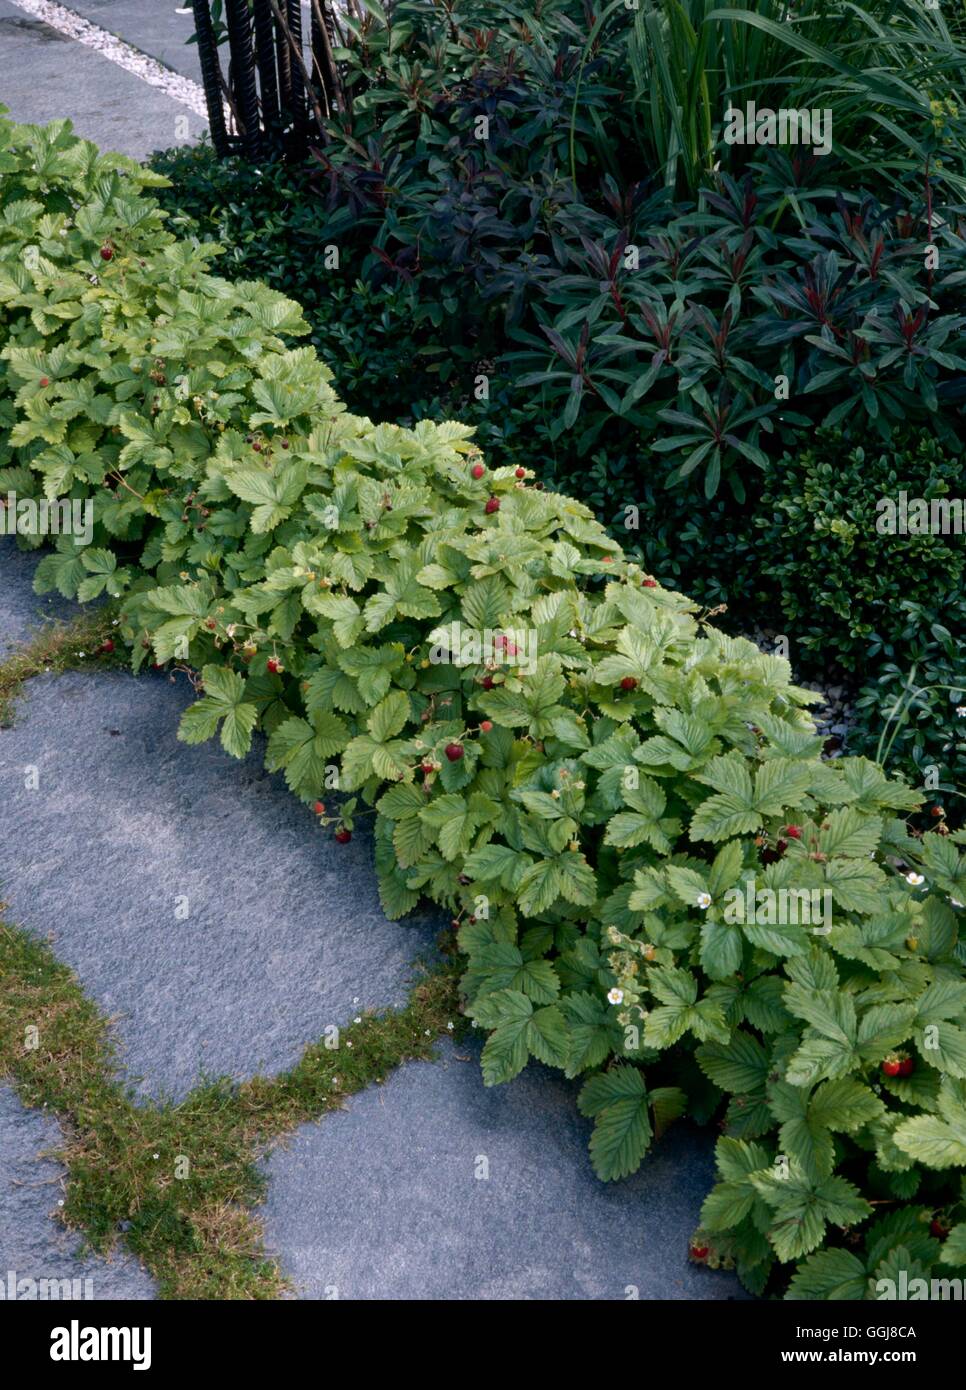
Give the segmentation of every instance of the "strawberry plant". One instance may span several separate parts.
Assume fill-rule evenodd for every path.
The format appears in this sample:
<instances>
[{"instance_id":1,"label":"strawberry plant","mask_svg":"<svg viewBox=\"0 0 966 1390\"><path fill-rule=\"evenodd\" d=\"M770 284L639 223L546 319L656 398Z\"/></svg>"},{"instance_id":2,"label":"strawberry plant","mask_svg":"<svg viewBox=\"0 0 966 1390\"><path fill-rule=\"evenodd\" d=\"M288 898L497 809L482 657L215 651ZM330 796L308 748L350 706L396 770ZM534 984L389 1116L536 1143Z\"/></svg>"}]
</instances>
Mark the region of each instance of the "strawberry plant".
<instances>
[{"instance_id":1,"label":"strawberry plant","mask_svg":"<svg viewBox=\"0 0 966 1390\"><path fill-rule=\"evenodd\" d=\"M947 1274L966 1263L961 1171L966 1164L966 990L957 916L966 897L966 835L909 830L918 795L862 757L827 762L787 662L717 630L695 605L631 563L583 505L518 476L517 467L486 468L463 424L378 425L344 410L315 351L291 343L306 328L296 304L258 283L228 284L209 274L213 248L168 237L150 201L62 130L26 133L0 123L3 483L23 494L93 502L91 543L65 535L40 563L36 585L82 599L114 594L135 671L146 662L183 667L198 690L179 727L190 744L216 738L236 758L262 739L267 764L342 845L370 815L381 899L389 917L404 917L425 895L444 907L459 930L466 1012L488 1036L481 1061L487 1085L511 1080L533 1057L580 1081L579 1108L593 1123L590 1160L604 1181L628 1176L675 1118L719 1119L718 1175L690 1249L703 1264L734 1265L751 1290L792 1297L873 1298L876 1280L904 1267ZM791 895L827 905L817 921L771 910ZM47 140L61 157L29 188Z\"/></svg>"}]
</instances>

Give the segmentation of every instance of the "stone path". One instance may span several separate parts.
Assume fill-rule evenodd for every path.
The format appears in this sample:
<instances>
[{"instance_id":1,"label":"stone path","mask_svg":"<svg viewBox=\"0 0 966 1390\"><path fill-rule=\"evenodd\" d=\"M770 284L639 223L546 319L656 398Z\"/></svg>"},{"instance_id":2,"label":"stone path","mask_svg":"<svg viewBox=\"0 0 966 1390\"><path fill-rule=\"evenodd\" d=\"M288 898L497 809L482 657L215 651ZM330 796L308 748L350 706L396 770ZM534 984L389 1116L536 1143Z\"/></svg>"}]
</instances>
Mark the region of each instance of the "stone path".
<instances>
[{"instance_id":1,"label":"stone path","mask_svg":"<svg viewBox=\"0 0 966 1390\"><path fill-rule=\"evenodd\" d=\"M52 936L55 950L116 1025L123 1064L142 1095L183 1097L205 1075L244 1076L287 1069L330 1023L342 1024L364 1007L401 1004L422 960L430 957L442 918L430 909L401 924L386 921L376 895L370 845L361 831L346 848L321 834L278 777L266 775L256 754L239 764L213 744L190 748L176 741L176 726L189 691L162 676L106 672L42 677L30 681L14 728L0 733L0 880L12 920ZM592 1175L586 1148L589 1125L574 1109L575 1084L536 1066L505 1088L484 1089L475 1044L459 1052L443 1043L438 1064L411 1063L319 1123L304 1126L268 1158L267 1242L304 1296L322 1299L333 1286L342 1298L625 1298L628 1286L648 1297L715 1299L742 1296L734 1279L690 1266L685 1249L711 1175L710 1136L684 1127L672 1133L633 1181L604 1186ZM68 614L71 604L38 600L29 589L35 560L0 540L0 642L22 641L39 611ZM0 1273L40 1251L45 1212L35 1203L9 1209L0 1228ZM50 1121L38 1128L8 1093L0 1112L0 1146L50 1146ZM126 1272L109 1296L144 1297ZM73 1277L77 1259L62 1254L59 1277ZM36 767L40 786L28 791L24 773Z\"/></svg>"},{"instance_id":2,"label":"stone path","mask_svg":"<svg viewBox=\"0 0 966 1390\"><path fill-rule=\"evenodd\" d=\"M175 0L71 0L70 8L91 22L155 58L174 71L201 83L201 76L197 46L188 42L195 27L190 3L180 7Z\"/></svg>"},{"instance_id":3,"label":"stone path","mask_svg":"<svg viewBox=\"0 0 966 1390\"><path fill-rule=\"evenodd\" d=\"M3 535L0 539L0 660L16 646L25 642L32 631L49 619L70 617L78 611L77 605L65 600L55 593L41 596L34 594L32 587L33 573L37 563L37 554L18 550L12 538Z\"/></svg>"},{"instance_id":4,"label":"stone path","mask_svg":"<svg viewBox=\"0 0 966 1390\"><path fill-rule=\"evenodd\" d=\"M184 1098L203 1073L241 1078L291 1069L308 1043L369 1006L403 1005L418 957L430 953L441 922L429 913L404 926L387 921L378 902L368 839L360 832L347 847L336 845L288 791L281 777L264 773L260 748L239 765L213 743L192 748L176 740L177 720L190 699L186 684L152 676L72 674L35 680L14 728L0 738L4 833L0 842L0 877L12 919L56 936L57 950L107 1015L118 1015L123 1060L143 1093ZM39 787L23 773L36 767Z\"/></svg>"},{"instance_id":5,"label":"stone path","mask_svg":"<svg viewBox=\"0 0 966 1390\"><path fill-rule=\"evenodd\" d=\"M62 1199L64 1171L44 1153L60 1144L60 1132L55 1118L39 1110L25 1110L10 1088L0 1086L0 1301L5 1300L20 1281L61 1280L80 1281L59 1295L85 1299L151 1299L154 1295L153 1281L132 1256L117 1253L110 1261L82 1252L82 1242L53 1218ZM20 1297L38 1296L28 1283L17 1290Z\"/></svg>"},{"instance_id":6,"label":"stone path","mask_svg":"<svg viewBox=\"0 0 966 1390\"><path fill-rule=\"evenodd\" d=\"M207 119L90 48L80 44L6 0L0 0L0 98L15 121L41 124L69 114L79 134L96 142L103 150L114 150L142 160L154 151L198 139L207 127ZM104 25L108 10L134 9L143 15L166 15L174 35L188 37L192 28L190 18L177 16L165 0L149 0L148 4L85 6L84 10L103 12L90 17ZM180 40L163 49L168 60L182 48ZM190 66L179 57L182 71ZM137 39L129 33L130 42L137 44Z\"/></svg>"},{"instance_id":7,"label":"stone path","mask_svg":"<svg viewBox=\"0 0 966 1390\"><path fill-rule=\"evenodd\" d=\"M586 1157L588 1127L575 1108L576 1085L534 1063L506 1087L483 1088L477 1046L458 1048L444 1042L439 1062L406 1064L379 1086L349 1099L347 1109L301 1129L265 1165L270 1181L264 1216L267 1242L304 1296L313 1299L448 1300L726 1299L743 1296L733 1278L700 1268L686 1260L686 1242L697 1221L713 1170L708 1139L686 1125L672 1130L638 1174L623 1184L601 1184Z\"/></svg>"}]
</instances>

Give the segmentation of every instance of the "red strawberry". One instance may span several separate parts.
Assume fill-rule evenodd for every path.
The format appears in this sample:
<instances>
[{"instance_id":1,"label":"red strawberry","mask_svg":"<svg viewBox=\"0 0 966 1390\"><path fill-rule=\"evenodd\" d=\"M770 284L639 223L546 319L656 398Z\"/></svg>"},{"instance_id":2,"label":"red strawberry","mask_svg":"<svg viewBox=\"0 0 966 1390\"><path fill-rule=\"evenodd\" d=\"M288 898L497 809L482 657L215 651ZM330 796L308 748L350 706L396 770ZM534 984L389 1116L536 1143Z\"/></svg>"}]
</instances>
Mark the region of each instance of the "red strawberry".
<instances>
[{"instance_id":1,"label":"red strawberry","mask_svg":"<svg viewBox=\"0 0 966 1390\"><path fill-rule=\"evenodd\" d=\"M50 385L50 381L49 377L45 376L41 378L39 383L42 388L46 388Z\"/></svg>"},{"instance_id":2,"label":"red strawberry","mask_svg":"<svg viewBox=\"0 0 966 1390\"><path fill-rule=\"evenodd\" d=\"M915 1064L913 1058L905 1058L900 1061L899 1075L903 1077L908 1077L914 1072Z\"/></svg>"},{"instance_id":3,"label":"red strawberry","mask_svg":"<svg viewBox=\"0 0 966 1390\"><path fill-rule=\"evenodd\" d=\"M447 744L444 750L446 756L449 761L454 762L458 761L464 757L464 748L456 742Z\"/></svg>"},{"instance_id":4,"label":"red strawberry","mask_svg":"<svg viewBox=\"0 0 966 1390\"><path fill-rule=\"evenodd\" d=\"M788 838L795 839L800 839L802 835L801 827L791 824L784 828L783 834Z\"/></svg>"},{"instance_id":5,"label":"red strawberry","mask_svg":"<svg viewBox=\"0 0 966 1390\"><path fill-rule=\"evenodd\" d=\"M901 1071L902 1063L900 1059L891 1055L885 1059L881 1065L881 1069L884 1074L890 1077L898 1076Z\"/></svg>"},{"instance_id":6,"label":"red strawberry","mask_svg":"<svg viewBox=\"0 0 966 1390\"><path fill-rule=\"evenodd\" d=\"M487 515L497 512L500 508L500 499L492 495L486 502L484 510Z\"/></svg>"},{"instance_id":7,"label":"red strawberry","mask_svg":"<svg viewBox=\"0 0 966 1390\"><path fill-rule=\"evenodd\" d=\"M515 471L515 476L519 479L523 479L526 475L526 470L522 467L518 467Z\"/></svg>"},{"instance_id":8,"label":"red strawberry","mask_svg":"<svg viewBox=\"0 0 966 1390\"><path fill-rule=\"evenodd\" d=\"M930 1234L938 1240L945 1240L949 1234L949 1230L939 1218L934 1218L930 1225Z\"/></svg>"},{"instance_id":9,"label":"red strawberry","mask_svg":"<svg viewBox=\"0 0 966 1390\"><path fill-rule=\"evenodd\" d=\"M690 1255L696 1260L702 1261L706 1259L709 1253L709 1247L702 1245L692 1245L690 1248Z\"/></svg>"},{"instance_id":10,"label":"red strawberry","mask_svg":"<svg viewBox=\"0 0 966 1390\"><path fill-rule=\"evenodd\" d=\"M630 691L636 688L638 684L637 679L631 676L626 676L620 680L621 690Z\"/></svg>"},{"instance_id":11,"label":"red strawberry","mask_svg":"<svg viewBox=\"0 0 966 1390\"><path fill-rule=\"evenodd\" d=\"M101 653L109 654L114 652L115 648L115 645L112 639L108 638L101 645L99 649Z\"/></svg>"},{"instance_id":12,"label":"red strawberry","mask_svg":"<svg viewBox=\"0 0 966 1390\"><path fill-rule=\"evenodd\" d=\"M942 817L944 814L944 807L936 805L931 808L931 815L935 817Z\"/></svg>"},{"instance_id":13,"label":"red strawberry","mask_svg":"<svg viewBox=\"0 0 966 1390\"><path fill-rule=\"evenodd\" d=\"M480 725L481 732L488 733L492 730L493 726L492 722L489 720L483 720Z\"/></svg>"},{"instance_id":14,"label":"red strawberry","mask_svg":"<svg viewBox=\"0 0 966 1390\"><path fill-rule=\"evenodd\" d=\"M602 556L602 563L609 564L607 563L612 563L612 558L610 555Z\"/></svg>"},{"instance_id":15,"label":"red strawberry","mask_svg":"<svg viewBox=\"0 0 966 1390\"><path fill-rule=\"evenodd\" d=\"M433 773L435 769L432 763L423 762L420 766L420 770L427 776Z\"/></svg>"},{"instance_id":16,"label":"red strawberry","mask_svg":"<svg viewBox=\"0 0 966 1390\"><path fill-rule=\"evenodd\" d=\"M481 682L482 688L486 690L491 690L494 686L494 681L492 675L486 675Z\"/></svg>"},{"instance_id":17,"label":"red strawberry","mask_svg":"<svg viewBox=\"0 0 966 1390\"><path fill-rule=\"evenodd\" d=\"M345 828L341 828L335 832L335 840L341 844L346 844L350 842L352 838L352 832Z\"/></svg>"},{"instance_id":18,"label":"red strawberry","mask_svg":"<svg viewBox=\"0 0 966 1390\"><path fill-rule=\"evenodd\" d=\"M318 815L325 815L325 805L320 801L316 801L314 804L314 812Z\"/></svg>"},{"instance_id":19,"label":"red strawberry","mask_svg":"<svg viewBox=\"0 0 966 1390\"><path fill-rule=\"evenodd\" d=\"M281 674L284 670L284 666L277 658L273 657L268 659L267 664L267 669L270 674Z\"/></svg>"},{"instance_id":20,"label":"red strawberry","mask_svg":"<svg viewBox=\"0 0 966 1390\"><path fill-rule=\"evenodd\" d=\"M100 255L103 261L109 261L113 258L114 252L113 248L109 244L103 244L100 249Z\"/></svg>"},{"instance_id":21,"label":"red strawberry","mask_svg":"<svg viewBox=\"0 0 966 1390\"><path fill-rule=\"evenodd\" d=\"M480 462L472 466L471 473L473 478L479 480L485 475L485 468Z\"/></svg>"},{"instance_id":22,"label":"red strawberry","mask_svg":"<svg viewBox=\"0 0 966 1390\"><path fill-rule=\"evenodd\" d=\"M642 580L642 587L657 587L657 581L653 579L647 578Z\"/></svg>"}]
</instances>

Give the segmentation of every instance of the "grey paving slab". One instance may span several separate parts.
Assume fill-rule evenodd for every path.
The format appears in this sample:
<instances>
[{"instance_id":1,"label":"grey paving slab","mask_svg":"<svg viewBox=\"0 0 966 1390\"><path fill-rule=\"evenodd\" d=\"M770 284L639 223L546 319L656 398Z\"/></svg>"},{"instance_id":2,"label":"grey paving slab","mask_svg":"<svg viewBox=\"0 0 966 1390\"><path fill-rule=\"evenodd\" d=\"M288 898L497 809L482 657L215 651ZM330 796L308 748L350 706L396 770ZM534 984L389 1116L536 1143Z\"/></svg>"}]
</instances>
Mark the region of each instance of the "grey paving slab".
<instances>
[{"instance_id":1,"label":"grey paving slab","mask_svg":"<svg viewBox=\"0 0 966 1390\"><path fill-rule=\"evenodd\" d=\"M195 28L190 6L179 6L172 0L71 0L69 8L105 30L120 37L141 51L157 59L170 68L200 83L201 77L197 46L188 42ZM179 9L187 9L189 13L178 13Z\"/></svg>"},{"instance_id":2,"label":"grey paving slab","mask_svg":"<svg viewBox=\"0 0 966 1390\"><path fill-rule=\"evenodd\" d=\"M33 591L33 577L38 558L37 552L26 552L18 550L12 537L4 536L0 538L0 658L13 647L23 642L31 632L45 621L54 618L68 618L79 612L78 605L65 600L58 594L38 596Z\"/></svg>"},{"instance_id":3,"label":"grey paving slab","mask_svg":"<svg viewBox=\"0 0 966 1390\"><path fill-rule=\"evenodd\" d=\"M288 1069L329 1024L343 1024L363 1008L403 1004L421 959L431 956L443 918L431 910L399 924L387 920L378 901L369 839L363 830L341 847L291 795L280 777L264 773L259 749L241 764L213 744L190 748L176 740L177 720L191 697L184 685L153 675L73 673L30 681L14 727L0 733L0 886L13 920L42 933L54 932L56 953L76 970L85 989L118 1024L124 1064L146 1095L184 1096L203 1074L242 1077Z\"/></svg>"},{"instance_id":4,"label":"grey paving slab","mask_svg":"<svg viewBox=\"0 0 966 1390\"><path fill-rule=\"evenodd\" d=\"M712 1136L685 1126L673 1127L632 1180L604 1185L593 1174L587 1154L588 1123L576 1111L573 1085L545 1068L531 1067L506 1087L484 1088L476 1048L444 1044L437 1063L410 1063L317 1124L306 1125L265 1160L270 1181L264 1217L268 1245L306 1298L460 1300L728 1299L746 1297L733 1275L698 1268L686 1254L712 1174Z\"/></svg>"},{"instance_id":5,"label":"grey paving slab","mask_svg":"<svg viewBox=\"0 0 966 1390\"><path fill-rule=\"evenodd\" d=\"M42 1111L24 1109L11 1088L0 1086L0 1269L0 1302L13 1295L20 1299L54 1296L60 1298L146 1300L156 1296L152 1279L131 1255L115 1252L109 1260L82 1251L82 1240L54 1219L63 1189L64 1170L45 1153L60 1144L60 1131L54 1117ZM42 1285L41 1281L57 1281L55 1291Z\"/></svg>"},{"instance_id":6,"label":"grey paving slab","mask_svg":"<svg viewBox=\"0 0 966 1390\"><path fill-rule=\"evenodd\" d=\"M43 124L56 118L71 117L78 134L96 142L103 150L114 150L142 160L155 150L197 139L208 124L199 115L92 50L66 37L12 5L0 0L0 98L15 121Z\"/></svg>"}]
</instances>

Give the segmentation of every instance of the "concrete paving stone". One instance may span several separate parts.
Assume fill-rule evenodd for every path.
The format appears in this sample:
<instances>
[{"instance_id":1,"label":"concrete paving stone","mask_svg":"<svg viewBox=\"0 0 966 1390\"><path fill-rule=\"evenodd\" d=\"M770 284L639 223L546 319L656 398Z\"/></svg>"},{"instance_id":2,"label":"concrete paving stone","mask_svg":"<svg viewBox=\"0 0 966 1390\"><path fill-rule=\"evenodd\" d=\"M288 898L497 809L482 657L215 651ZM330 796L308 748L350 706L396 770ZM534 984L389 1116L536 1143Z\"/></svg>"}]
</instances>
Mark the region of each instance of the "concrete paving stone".
<instances>
[{"instance_id":1,"label":"concrete paving stone","mask_svg":"<svg viewBox=\"0 0 966 1390\"><path fill-rule=\"evenodd\" d=\"M292 1067L307 1044L367 1006L403 1005L419 958L431 952L443 918L431 910L397 925L387 920L378 901L369 837L361 830L348 846L339 846L289 792L281 777L264 772L260 747L240 764L213 743L190 748L176 740L177 721L190 699L185 680L109 673L93 677L75 673L32 680L14 728L0 733L0 794L4 831L0 845L0 880L12 920L43 933L55 932L55 948L107 1014L118 1014L124 1062L145 1094L184 1096L204 1073L242 1078Z\"/></svg>"},{"instance_id":2,"label":"concrete paving stone","mask_svg":"<svg viewBox=\"0 0 966 1390\"><path fill-rule=\"evenodd\" d=\"M686 1125L674 1126L631 1180L602 1184L592 1172L586 1147L591 1124L575 1110L576 1085L535 1064L507 1086L484 1088L477 1045L443 1044L437 1063L410 1062L385 1081L348 1100L347 1108L303 1127L264 1161L270 1182L263 1214L268 1247L307 1299L443 1300L654 1299L715 1300L747 1297L733 1275L699 1268L687 1259L688 1241L712 1179L712 1134Z\"/></svg>"},{"instance_id":3,"label":"concrete paving stone","mask_svg":"<svg viewBox=\"0 0 966 1390\"><path fill-rule=\"evenodd\" d=\"M13 728L0 732L0 884L12 921L55 937L58 956L75 968L85 988L108 1015L118 1014L124 1062L144 1094L184 1096L204 1073L240 1078L288 1069L329 1024L343 1024L363 1008L404 1004L420 959L431 958L444 917L432 908L393 924L380 906L365 821L347 846L339 846L291 794L280 776L264 772L262 745L238 763L215 742L190 748L175 737L181 713L192 697L184 677L77 672L29 681ZM12 641L26 635L37 600L29 588L34 557L0 550L0 630Z\"/></svg>"},{"instance_id":4,"label":"concrete paving stone","mask_svg":"<svg viewBox=\"0 0 966 1390\"><path fill-rule=\"evenodd\" d=\"M194 22L190 6L179 7L173 0L71 0L70 8L90 21L164 63L168 67L200 83L201 76L197 45L188 42L194 30ZM302 0L302 28L307 42L311 21L311 0ZM228 52L226 43L220 50L222 69L227 78ZM180 8L188 9L189 13L179 13Z\"/></svg>"},{"instance_id":5,"label":"concrete paving stone","mask_svg":"<svg viewBox=\"0 0 966 1390\"><path fill-rule=\"evenodd\" d=\"M117 151L142 160L155 150L198 139L208 124L202 117L93 50L65 36L4 0L0 0L0 98L14 121L41 124L69 115L78 134L97 143L100 149Z\"/></svg>"},{"instance_id":6,"label":"concrete paving stone","mask_svg":"<svg viewBox=\"0 0 966 1390\"><path fill-rule=\"evenodd\" d=\"M117 1251L108 1259L84 1251L81 1239L54 1219L62 1195L65 1172L57 1162L43 1154L61 1144L59 1125L49 1113L24 1108L10 1086L0 1086L0 1267L0 1302L7 1300L13 1289L18 1299L49 1296L88 1299L148 1300L156 1296L153 1280L133 1256ZM38 1284L40 1280L59 1281L55 1291L33 1288L26 1280Z\"/></svg>"},{"instance_id":7,"label":"concrete paving stone","mask_svg":"<svg viewBox=\"0 0 966 1390\"><path fill-rule=\"evenodd\" d=\"M49 619L67 619L79 613L79 605L64 599L57 593L39 596L32 591L33 577L39 556L37 552L19 551L11 536L0 537L0 659L14 647L24 642L33 630Z\"/></svg>"},{"instance_id":8,"label":"concrete paving stone","mask_svg":"<svg viewBox=\"0 0 966 1390\"><path fill-rule=\"evenodd\" d=\"M157 59L172 70L201 83L201 76L197 45L188 42L194 30L194 22L190 5L178 6L174 0L70 0L69 8L110 33L115 34L139 50ZM227 67L227 59L223 58L223 68Z\"/></svg>"}]
</instances>

